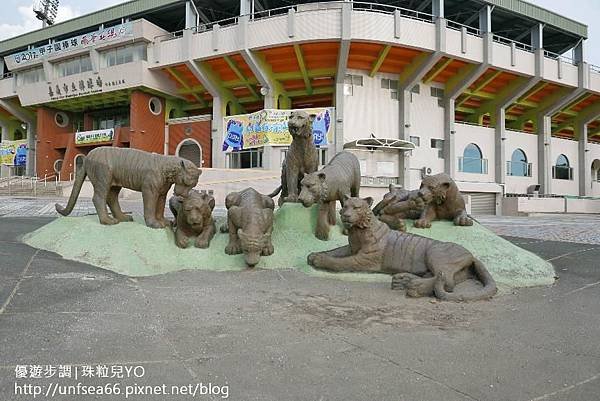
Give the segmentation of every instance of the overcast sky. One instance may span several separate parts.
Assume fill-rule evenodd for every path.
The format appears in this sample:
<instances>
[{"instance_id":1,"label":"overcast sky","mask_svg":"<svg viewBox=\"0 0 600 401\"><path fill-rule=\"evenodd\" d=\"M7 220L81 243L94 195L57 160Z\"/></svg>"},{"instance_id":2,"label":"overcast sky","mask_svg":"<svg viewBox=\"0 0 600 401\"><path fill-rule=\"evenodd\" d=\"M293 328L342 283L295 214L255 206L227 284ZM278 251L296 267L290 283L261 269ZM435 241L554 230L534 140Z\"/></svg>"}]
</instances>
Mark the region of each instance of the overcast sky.
<instances>
[{"instance_id":1,"label":"overcast sky","mask_svg":"<svg viewBox=\"0 0 600 401\"><path fill-rule=\"evenodd\" d=\"M588 34L589 38L586 43L586 60L591 63L600 66L600 28L597 21L600 21L600 0L578 0L574 1L562 0L529 0L533 3L588 25ZM33 0L1 0L3 7L3 11L0 15L0 40L8 38L33 30L38 29L42 23L36 19L32 11ZM123 2L122 0L60 0L60 5L57 20L65 20Z\"/></svg>"}]
</instances>

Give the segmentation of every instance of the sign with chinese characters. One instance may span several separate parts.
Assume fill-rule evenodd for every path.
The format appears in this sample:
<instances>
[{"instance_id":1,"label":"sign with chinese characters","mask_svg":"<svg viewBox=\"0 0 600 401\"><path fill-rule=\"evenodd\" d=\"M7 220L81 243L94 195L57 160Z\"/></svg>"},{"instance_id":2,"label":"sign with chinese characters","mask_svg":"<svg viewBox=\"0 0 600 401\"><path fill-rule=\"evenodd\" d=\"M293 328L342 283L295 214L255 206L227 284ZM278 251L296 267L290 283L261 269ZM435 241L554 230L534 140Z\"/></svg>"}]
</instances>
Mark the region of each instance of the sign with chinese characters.
<instances>
[{"instance_id":1,"label":"sign with chinese characters","mask_svg":"<svg viewBox=\"0 0 600 401\"><path fill-rule=\"evenodd\" d=\"M279 146L286 146L291 144L292 138L288 128L288 118L292 110L282 110L266 109L254 113L234 116L224 117L225 130L222 151L254 148L266 145ZM325 146L333 140L333 128L331 123L334 108L310 108L301 110L316 116L313 122L313 140L316 146Z\"/></svg>"},{"instance_id":2,"label":"sign with chinese characters","mask_svg":"<svg viewBox=\"0 0 600 401\"><path fill-rule=\"evenodd\" d=\"M101 44L118 39L133 36L133 22L129 22L71 38L62 40L57 40L47 45L38 47L13 54L7 57L11 61L17 66L23 65L33 61L39 60L50 55L57 54Z\"/></svg>"},{"instance_id":3,"label":"sign with chinese characters","mask_svg":"<svg viewBox=\"0 0 600 401\"><path fill-rule=\"evenodd\" d=\"M50 100L60 100L99 93L103 91L104 82L100 76L96 76L95 78L90 77L86 79L74 80L70 82L64 82L61 84L50 84L48 87L48 95Z\"/></svg>"},{"instance_id":4,"label":"sign with chinese characters","mask_svg":"<svg viewBox=\"0 0 600 401\"><path fill-rule=\"evenodd\" d=\"M75 135L75 145L84 145L100 143L108 142L112 142L114 137L114 129L105 129L103 130L99 130L76 132Z\"/></svg>"},{"instance_id":5,"label":"sign with chinese characters","mask_svg":"<svg viewBox=\"0 0 600 401\"><path fill-rule=\"evenodd\" d=\"M27 140L19 140L17 141L2 141L0 144L0 164L6 165L17 166L25 166L27 157Z\"/></svg>"}]
</instances>

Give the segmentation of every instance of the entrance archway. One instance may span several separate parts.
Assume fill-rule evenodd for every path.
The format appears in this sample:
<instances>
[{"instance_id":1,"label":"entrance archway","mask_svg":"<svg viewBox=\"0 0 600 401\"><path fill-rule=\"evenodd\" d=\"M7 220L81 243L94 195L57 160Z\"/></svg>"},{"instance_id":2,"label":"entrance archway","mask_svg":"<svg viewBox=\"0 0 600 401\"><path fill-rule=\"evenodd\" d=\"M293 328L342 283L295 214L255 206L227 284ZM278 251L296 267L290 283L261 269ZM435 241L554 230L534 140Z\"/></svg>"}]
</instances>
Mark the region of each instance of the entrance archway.
<instances>
[{"instance_id":1,"label":"entrance archway","mask_svg":"<svg viewBox=\"0 0 600 401\"><path fill-rule=\"evenodd\" d=\"M180 142L177 146L175 154L178 156L191 161L198 167L202 167L202 148L200 144L196 140L188 138Z\"/></svg>"}]
</instances>

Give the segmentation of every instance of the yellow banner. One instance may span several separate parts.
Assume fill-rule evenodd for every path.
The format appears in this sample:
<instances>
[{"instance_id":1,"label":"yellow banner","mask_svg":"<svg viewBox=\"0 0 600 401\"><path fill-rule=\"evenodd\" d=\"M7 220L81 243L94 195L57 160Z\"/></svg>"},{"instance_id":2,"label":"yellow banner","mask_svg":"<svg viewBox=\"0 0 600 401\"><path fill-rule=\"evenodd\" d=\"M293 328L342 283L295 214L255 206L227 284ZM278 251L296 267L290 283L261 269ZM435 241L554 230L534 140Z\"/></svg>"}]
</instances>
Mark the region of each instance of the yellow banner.
<instances>
[{"instance_id":1,"label":"yellow banner","mask_svg":"<svg viewBox=\"0 0 600 401\"><path fill-rule=\"evenodd\" d=\"M286 110L266 109L254 113L224 117L224 126L223 151L256 148L268 144L274 146L286 146L291 144L292 138L288 129L288 121L290 113L295 110ZM313 122L313 135L315 146L325 146L333 140L333 108L311 108L301 110L316 116Z\"/></svg>"},{"instance_id":2,"label":"yellow banner","mask_svg":"<svg viewBox=\"0 0 600 401\"><path fill-rule=\"evenodd\" d=\"M19 166L23 166L26 164L27 152L27 140L19 140L15 141L2 141L0 144L0 164L9 165Z\"/></svg>"}]
</instances>

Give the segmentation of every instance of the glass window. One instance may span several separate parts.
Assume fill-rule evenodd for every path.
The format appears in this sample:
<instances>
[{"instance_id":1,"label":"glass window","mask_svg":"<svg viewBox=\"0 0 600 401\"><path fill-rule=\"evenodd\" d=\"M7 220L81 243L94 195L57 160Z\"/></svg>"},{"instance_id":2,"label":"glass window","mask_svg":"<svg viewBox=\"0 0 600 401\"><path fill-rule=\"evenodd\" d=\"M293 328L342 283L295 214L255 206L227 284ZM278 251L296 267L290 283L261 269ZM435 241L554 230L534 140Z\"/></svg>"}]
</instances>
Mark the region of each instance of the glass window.
<instances>
[{"instance_id":1,"label":"glass window","mask_svg":"<svg viewBox=\"0 0 600 401\"><path fill-rule=\"evenodd\" d=\"M510 164L508 171L507 170L508 175L515 176L521 176L526 177L531 175L530 172L529 166L526 155L522 149L516 149L512 154Z\"/></svg>"},{"instance_id":2,"label":"glass window","mask_svg":"<svg viewBox=\"0 0 600 401\"><path fill-rule=\"evenodd\" d=\"M352 77L352 81L353 85L358 86L363 86L363 79L362 75L353 75Z\"/></svg>"},{"instance_id":3,"label":"glass window","mask_svg":"<svg viewBox=\"0 0 600 401\"><path fill-rule=\"evenodd\" d=\"M384 89L389 89L390 87L390 79L382 78L381 81L381 88Z\"/></svg>"},{"instance_id":4,"label":"glass window","mask_svg":"<svg viewBox=\"0 0 600 401\"><path fill-rule=\"evenodd\" d=\"M440 99L444 97L444 89L435 87L432 87L430 88L431 92L431 96L433 97L440 98Z\"/></svg>"},{"instance_id":5,"label":"glass window","mask_svg":"<svg viewBox=\"0 0 600 401\"><path fill-rule=\"evenodd\" d=\"M19 73L19 80L21 84L28 84L33 83L40 82L44 80L44 74L43 67L37 67L35 68L29 69Z\"/></svg>"},{"instance_id":6,"label":"glass window","mask_svg":"<svg viewBox=\"0 0 600 401\"><path fill-rule=\"evenodd\" d=\"M416 136L410 136L409 138L410 142L412 142L415 146L416 147L420 147L420 137Z\"/></svg>"},{"instance_id":7,"label":"glass window","mask_svg":"<svg viewBox=\"0 0 600 401\"><path fill-rule=\"evenodd\" d=\"M108 67L128 63L135 61L147 60L147 43L138 43L138 44L122 46L110 49L106 51L102 52L102 67Z\"/></svg>"},{"instance_id":8,"label":"glass window","mask_svg":"<svg viewBox=\"0 0 600 401\"><path fill-rule=\"evenodd\" d=\"M262 149L249 149L251 150L234 151L228 154L229 164L229 168L237 169L252 168L262 168L263 164L263 158L262 160L263 153Z\"/></svg>"},{"instance_id":9,"label":"glass window","mask_svg":"<svg viewBox=\"0 0 600 401\"><path fill-rule=\"evenodd\" d=\"M118 127L122 127L129 126L129 111L128 107L123 109L118 109L108 110L92 114L93 122L93 130L102 129L108 129Z\"/></svg>"},{"instance_id":10,"label":"glass window","mask_svg":"<svg viewBox=\"0 0 600 401\"><path fill-rule=\"evenodd\" d=\"M459 161L459 171L464 172L481 174L485 173L484 162L480 148L476 144L472 143L466 146L463 152L463 157Z\"/></svg>"},{"instance_id":11,"label":"glass window","mask_svg":"<svg viewBox=\"0 0 600 401\"><path fill-rule=\"evenodd\" d=\"M431 148L438 149L438 158L443 158L443 152L444 144L444 140L440 139L431 139L431 140L430 144Z\"/></svg>"},{"instance_id":12,"label":"glass window","mask_svg":"<svg viewBox=\"0 0 600 401\"><path fill-rule=\"evenodd\" d=\"M91 59L88 54L83 56L77 57L64 61L57 63L56 67L59 73L59 76L63 77L81 73L84 72L91 71L92 69Z\"/></svg>"},{"instance_id":13,"label":"glass window","mask_svg":"<svg viewBox=\"0 0 600 401\"><path fill-rule=\"evenodd\" d=\"M573 180L572 171L568 158L564 154L560 154L556 160L556 164L553 169L553 178L561 180Z\"/></svg>"}]
</instances>

